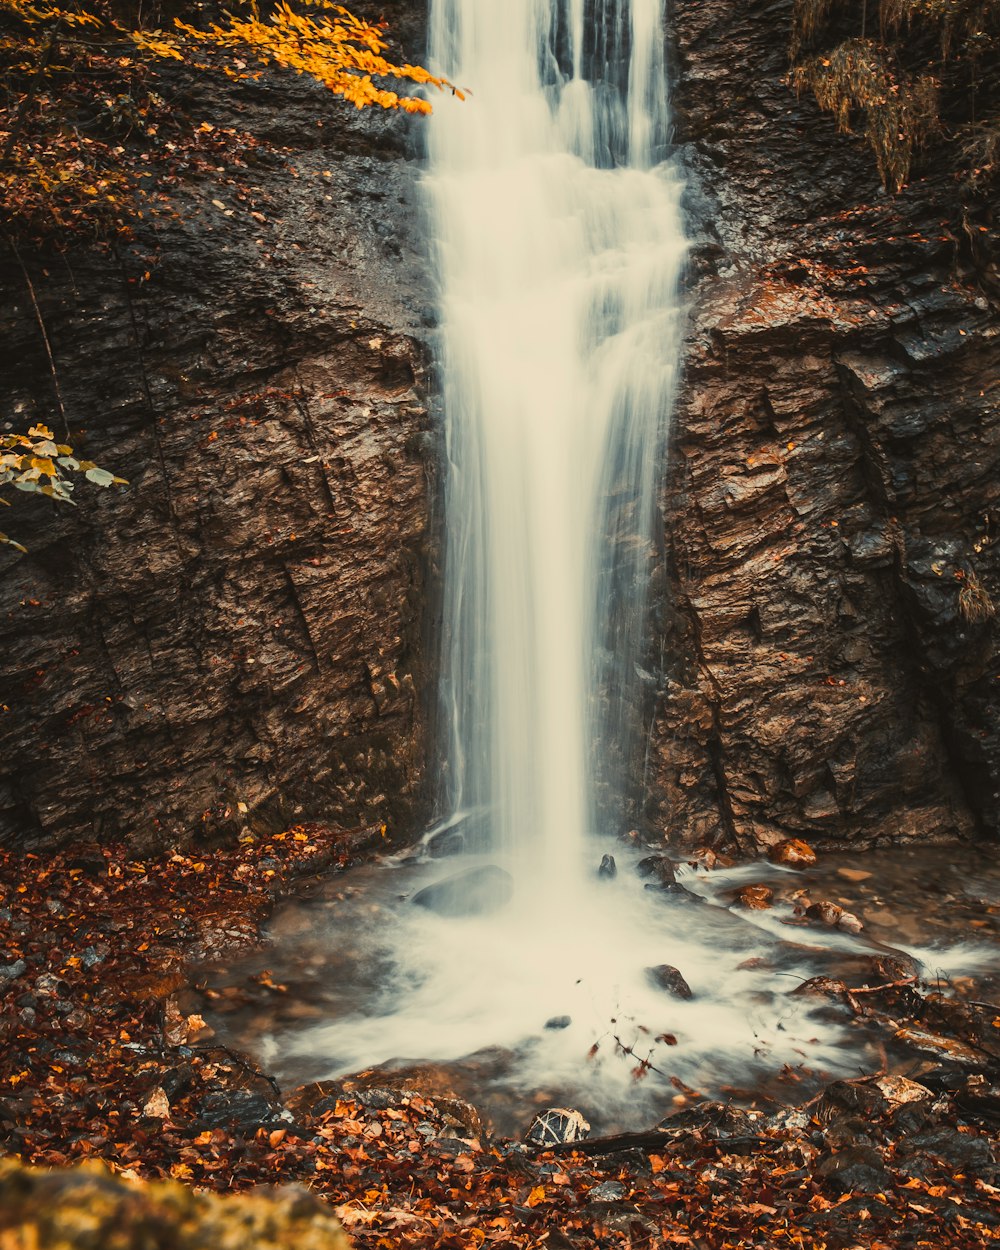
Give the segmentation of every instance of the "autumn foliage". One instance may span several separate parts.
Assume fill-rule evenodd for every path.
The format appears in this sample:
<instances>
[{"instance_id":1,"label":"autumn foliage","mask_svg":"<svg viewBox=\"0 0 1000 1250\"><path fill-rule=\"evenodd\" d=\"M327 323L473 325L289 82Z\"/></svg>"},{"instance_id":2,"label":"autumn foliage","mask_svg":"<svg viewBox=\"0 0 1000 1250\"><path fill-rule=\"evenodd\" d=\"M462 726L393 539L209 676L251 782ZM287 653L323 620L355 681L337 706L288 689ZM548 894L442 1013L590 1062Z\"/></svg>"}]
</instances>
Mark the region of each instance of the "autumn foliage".
<instances>
[{"instance_id":1,"label":"autumn foliage","mask_svg":"<svg viewBox=\"0 0 1000 1250\"><path fill-rule=\"evenodd\" d=\"M0 0L0 220L16 235L65 247L72 239L126 232L138 212L151 177L197 141L200 120L186 117L172 100L167 80L189 70L234 83L259 77L267 67L306 76L359 109L371 106L417 114L430 113L431 105L420 91L452 86L420 66L388 60L384 24L364 21L330 0L311 0L296 9L283 0L265 14L253 3L204 21L204 6L183 5L170 20L154 7L155 25L141 19L142 5L131 19L109 7L108 0L82 0L71 8L41 0Z\"/></svg>"},{"instance_id":2,"label":"autumn foliage","mask_svg":"<svg viewBox=\"0 0 1000 1250\"><path fill-rule=\"evenodd\" d=\"M82 477L97 486L126 485L126 481L88 460L77 458L71 445L54 442L54 433L45 426L35 425L25 433L0 434L0 489L9 485L22 492L37 493L59 502L73 503L74 476ZM0 532L0 544L8 544L23 552L27 549L5 533ZM0 504L9 505L10 500L0 494Z\"/></svg>"}]
</instances>

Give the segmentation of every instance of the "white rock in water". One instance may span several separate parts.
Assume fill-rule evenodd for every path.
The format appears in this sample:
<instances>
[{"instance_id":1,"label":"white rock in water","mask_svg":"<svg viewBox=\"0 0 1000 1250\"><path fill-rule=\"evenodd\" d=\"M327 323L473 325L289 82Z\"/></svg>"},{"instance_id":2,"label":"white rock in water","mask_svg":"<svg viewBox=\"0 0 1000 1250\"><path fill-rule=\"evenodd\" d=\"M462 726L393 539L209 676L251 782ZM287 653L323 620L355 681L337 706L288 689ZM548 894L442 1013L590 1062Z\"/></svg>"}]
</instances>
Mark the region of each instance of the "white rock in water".
<instances>
[{"instance_id":1,"label":"white rock in water","mask_svg":"<svg viewBox=\"0 0 1000 1250\"><path fill-rule=\"evenodd\" d=\"M535 1116L524 1135L525 1141L540 1145L547 1145L568 1143L583 1139L589 1135L590 1125L578 1110L563 1108L550 1108Z\"/></svg>"}]
</instances>

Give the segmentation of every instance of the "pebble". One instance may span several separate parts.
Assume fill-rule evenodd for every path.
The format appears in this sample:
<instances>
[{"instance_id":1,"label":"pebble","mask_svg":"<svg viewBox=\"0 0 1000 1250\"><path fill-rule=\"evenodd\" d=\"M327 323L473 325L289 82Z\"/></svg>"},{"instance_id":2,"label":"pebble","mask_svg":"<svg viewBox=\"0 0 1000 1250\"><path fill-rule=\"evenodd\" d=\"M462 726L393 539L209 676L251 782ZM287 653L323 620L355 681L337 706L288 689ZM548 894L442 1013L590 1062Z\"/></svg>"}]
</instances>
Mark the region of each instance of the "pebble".
<instances>
[{"instance_id":1,"label":"pebble","mask_svg":"<svg viewBox=\"0 0 1000 1250\"><path fill-rule=\"evenodd\" d=\"M870 879L873 875L871 872L863 870L845 867L837 868L837 875L846 880L853 882L860 882Z\"/></svg>"}]
</instances>

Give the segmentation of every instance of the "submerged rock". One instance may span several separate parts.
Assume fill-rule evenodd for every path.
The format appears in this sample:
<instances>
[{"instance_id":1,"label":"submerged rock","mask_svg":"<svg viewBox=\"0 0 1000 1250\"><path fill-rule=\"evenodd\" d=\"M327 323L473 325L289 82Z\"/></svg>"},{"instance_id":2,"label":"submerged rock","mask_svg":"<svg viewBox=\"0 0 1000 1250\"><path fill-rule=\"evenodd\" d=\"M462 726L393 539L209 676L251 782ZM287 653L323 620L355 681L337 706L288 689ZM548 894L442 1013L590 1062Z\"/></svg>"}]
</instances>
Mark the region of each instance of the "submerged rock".
<instances>
[{"instance_id":1,"label":"submerged rock","mask_svg":"<svg viewBox=\"0 0 1000 1250\"><path fill-rule=\"evenodd\" d=\"M664 964L646 969L646 975L651 984L668 992L677 998L688 1000L693 999L694 995L686 980L679 970L673 966Z\"/></svg>"},{"instance_id":2,"label":"submerged rock","mask_svg":"<svg viewBox=\"0 0 1000 1250\"><path fill-rule=\"evenodd\" d=\"M450 828L434 834L426 843L427 854L432 858L444 858L462 853L466 848L466 841L464 833L460 829Z\"/></svg>"},{"instance_id":3,"label":"submerged rock","mask_svg":"<svg viewBox=\"0 0 1000 1250\"><path fill-rule=\"evenodd\" d=\"M524 1141L539 1145L550 1145L568 1143L586 1138L590 1131L590 1125L578 1110L565 1108L550 1108L536 1115L525 1132Z\"/></svg>"},{"instance_id":4,"label":"submerged rock","mask_svg":"<svg viewBox=\"0 0 1000 1250\"><path fill-rule=\"evenodd\" d=\"M545 1030L551 1030L556 1031L566 1029L571 1025L572 1021L571 1017L567 1015L562 1015L553 1017L547 1020L544 1026Z\"/></svg>"},{"instance_id":5,"label":"submerged rock","mask_svg":"<svg viewBox=\"0 0 1000 1250\"><path fill-rule=\"evenodd\" d=\"M598 870L598 877L604 879L614 879L617 875L617 866L613 855L605 854L602 858Z\"/></svg>"},{"instance_id":6,"label":"submerged rock","mask_svg":"<svg viewBox=\"0 0 1000 1250\"><path fill-rule=\"evenodd\" d=\"M413 896L413 903L444 916L459 917L490 913L505 905L511 898L513 891L513 881L509 873L493 864L467 870L423 888Z\"/></svg>"}]
</instances>

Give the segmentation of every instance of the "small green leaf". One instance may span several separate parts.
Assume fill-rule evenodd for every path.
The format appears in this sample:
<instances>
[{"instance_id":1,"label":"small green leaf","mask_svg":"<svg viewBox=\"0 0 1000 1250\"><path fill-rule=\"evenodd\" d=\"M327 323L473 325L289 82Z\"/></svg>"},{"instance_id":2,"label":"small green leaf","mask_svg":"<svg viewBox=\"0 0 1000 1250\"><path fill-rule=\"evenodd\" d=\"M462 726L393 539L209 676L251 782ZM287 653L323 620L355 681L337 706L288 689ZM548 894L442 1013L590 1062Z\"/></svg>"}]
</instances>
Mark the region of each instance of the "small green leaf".
<instances>
[{"instance_id":1,"label":"small green leaf","mask_svg":"<svg viewBox=\"0 0 1000 1250\"><path fill-rule=\"evenodd\" d=\"M85 475L88 480L101 487L106 487L114 483L116 479L113 474L108 471L95 466L87 470Z\"/></svg>"},{"instance_id":2,"label":"small green leaf","mask_svg":"<svg viewBox=\"0 0 1000 1250\"><path fill-rule=\"evenodd\" d=\"M66 454L59 457L57 461L59 466L72 470L78 470L80 467L80 462L71 455Z\"/></svg>"},{"instance_id":3,"label":"small green leaf","mask_svg":"<svg viewBox=\"0 0 1000 1250\"><path fill-rule=\"evenodd\" d=\"M29 480L22 478L15 481L14 484L17 489L28 492L35 492L39 490L38 481Z\"/></svg>"},{"instance_id":4,"label":"small green leaf","mask_svg":"<svg viewBox=\"0 0 1000 1250\"><path fill-rule=\"evenodd\" d=\"M57 500L75 505L75 501L70 497L69 490L70 484L57 481L57 482L40 487L40 493Z\"/></svg>"}]
</instances>

